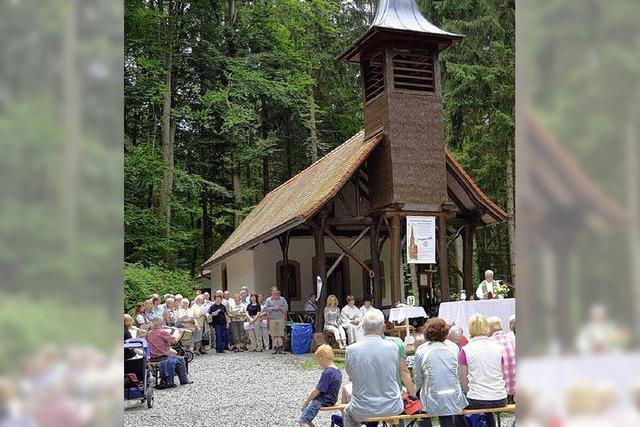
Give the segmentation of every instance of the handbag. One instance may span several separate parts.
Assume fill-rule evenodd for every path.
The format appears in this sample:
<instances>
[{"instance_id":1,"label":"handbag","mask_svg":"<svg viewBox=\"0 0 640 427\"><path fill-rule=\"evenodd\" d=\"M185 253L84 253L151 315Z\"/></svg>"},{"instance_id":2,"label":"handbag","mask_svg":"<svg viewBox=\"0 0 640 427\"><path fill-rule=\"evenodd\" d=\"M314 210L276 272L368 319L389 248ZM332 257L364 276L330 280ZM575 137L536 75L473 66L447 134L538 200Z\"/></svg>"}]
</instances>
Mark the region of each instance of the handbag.
<instances>
[{"instance_id":1,"label":"handbag","mask_svg":"<svg viewBox=\"0 0 640 427\"><path fill-rule=\"evenodd\" d=\"M404 412L408 415L412 415L422 409L422 404L420 400L419 399L413 400L406 394L403 394L402 397L404 405Z\"/></svg>"},{"instance_id":2,"label":"handbag","mask_svg":"<svg viewBox=\"0 0 640 427\"><path fill-rule=\"evenodd\" d=\"M244 330L246 331L255 329L254 328L254 324L250 322L244 322Z\"/></svg>"}]
</instances>

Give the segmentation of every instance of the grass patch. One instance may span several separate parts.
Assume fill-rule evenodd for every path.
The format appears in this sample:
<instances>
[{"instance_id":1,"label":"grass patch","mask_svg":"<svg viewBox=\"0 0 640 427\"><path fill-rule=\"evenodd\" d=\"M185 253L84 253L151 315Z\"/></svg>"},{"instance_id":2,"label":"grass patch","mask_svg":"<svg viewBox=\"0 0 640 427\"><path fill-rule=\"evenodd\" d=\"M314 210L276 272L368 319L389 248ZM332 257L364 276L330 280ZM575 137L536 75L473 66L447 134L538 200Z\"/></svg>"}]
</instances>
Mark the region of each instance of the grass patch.
<instances>
[{"instance_id":1,"label":"grass patch","mask_svg":"<svg viewBox=\"0 0 640 427\"><path fill-rule=\"evenodd\" d=\"M316 361L314 360L310 360L302 363L297 366L299 366L303 369L305 370L318 369L318 365ZM343 370L345 369L345 365L343 361L336 361L335 364L338 368Z\"/></svg>"}]
</instances>

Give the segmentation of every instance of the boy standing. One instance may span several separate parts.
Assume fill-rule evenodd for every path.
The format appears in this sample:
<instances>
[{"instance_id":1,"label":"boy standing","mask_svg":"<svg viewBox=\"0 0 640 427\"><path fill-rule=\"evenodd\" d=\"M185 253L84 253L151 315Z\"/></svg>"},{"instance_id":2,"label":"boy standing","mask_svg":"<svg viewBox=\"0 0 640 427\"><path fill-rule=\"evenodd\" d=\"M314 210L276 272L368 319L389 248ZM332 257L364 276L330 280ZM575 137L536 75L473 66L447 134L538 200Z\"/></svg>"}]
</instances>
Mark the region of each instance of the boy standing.
<instances>
[{"instance_id":1,"label":"boy standing","mask_svg":"<svg viewBox=\"0 0 640 427\"><path fill-rule=\"evenodd\" d=\"M311 392L308 397L303 403L302 408L302 412L298 420L300 427L314 427L312 422L321 407L332 406L336 404L342 380L342 373L336 367L334 363L334 353L332 347L325 344L318 347L315 353L316 358L319 365L323 370L319 381L317 385Z\"/></svg>"}]
</instances>

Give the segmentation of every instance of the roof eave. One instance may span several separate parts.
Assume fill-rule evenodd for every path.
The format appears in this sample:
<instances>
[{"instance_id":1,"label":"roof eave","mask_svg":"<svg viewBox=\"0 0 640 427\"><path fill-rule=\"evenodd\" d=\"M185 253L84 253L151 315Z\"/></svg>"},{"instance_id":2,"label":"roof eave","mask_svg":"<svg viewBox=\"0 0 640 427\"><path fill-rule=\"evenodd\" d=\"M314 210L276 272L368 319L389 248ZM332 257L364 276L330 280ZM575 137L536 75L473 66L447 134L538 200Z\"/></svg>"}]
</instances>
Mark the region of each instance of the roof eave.
<instances>
[{"instance_id":1,"label":"roof eave","mask_svg":"<svg viewBox=\"0 0 640 427\"><path fill-rule=\"evenodd\" d=\"M338 60L342 60L350 62L360 62L359 52L370 48L374 43L377 35L383 33L403 35L411 35L438 43L440 52L449 47L461 41L466 36L459 34L449 33L445 34L441 34L421 32L384 27L372 26L348 48L335 58Z\"/></svg>"}]
</instances>

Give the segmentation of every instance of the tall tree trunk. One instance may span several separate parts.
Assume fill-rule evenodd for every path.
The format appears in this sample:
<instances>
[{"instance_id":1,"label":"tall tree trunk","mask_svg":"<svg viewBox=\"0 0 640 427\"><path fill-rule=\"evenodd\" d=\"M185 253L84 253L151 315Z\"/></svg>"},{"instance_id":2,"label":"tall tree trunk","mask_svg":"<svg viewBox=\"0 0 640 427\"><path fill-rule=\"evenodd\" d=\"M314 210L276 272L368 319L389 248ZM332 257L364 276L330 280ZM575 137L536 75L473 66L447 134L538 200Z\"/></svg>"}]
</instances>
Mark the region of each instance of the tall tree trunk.
<instances>
[{"instance_id":1,"label":"tall tree trunk","mask_svg":"<svg viewBox=\"0 0 640 427\"><path fill-rule=\"evenodd\" d=\"M270 190L270 174L269 155L265 152L262 157L262 164L263 186L263 195L267 195ZM261 134L263 141L267 141L269 134L267 105L264 97L261 101L260 118L261 116Z\"/></svg>"},{"instance_id":2,"label":"tall tree trunk","mask_svg":"<svg viewBox=\"0 0 640 427\"><path fill-rule=\"evenodd\" d=\"M212 246L212 224L210 215L209 210L209 204L207 191L203 189L201 196L201 201L203 217L202 223L203 229L202 228L203 244L204 256L207 257L211 254Z\"/></svg>"},{"instance_id":3,"label":"tall tree trunk","mask_svg":"<svg viewBox=\"0 0 640 427\"><path fill-rule=\"evenodd\" d=\"M507 147L506 166L506 187L507 209L508 218L507 222L509 247L509 257L511 277L512 283L515 283L515 272L516 274L515 263L515 200L514 196L515 192L515 175L513 165L514 150L512 144L508 143Z\"/></svg>"},{"instance_id":4,"label":"tall tree trunk","mask_svg":"<svg viewBox=\"0 0 640 427\"><path fill-rule=\"evenodd\" d=\"M77 209L77 181L82 129L81 112L80 79L76 71L77 33L77 0L72 0L68 11L68 17L62 41L62 61L63 73L62 78L63 100L63 120L65 132L64 153L64 166L61 172L61 179L59 195L59 223L63 227L62 233L64 245L64 249L70 250L75 240L75 229Z\"/></svg>"},{"instance_id":5,"label":"tall tree trunk","mask_svg":"<svg viewBox=\"0 0 640 427\"><path fill-rule=\"evenodd\" d=\"M638 184L640 178L638 172L638 156L640 152L638 148L637 123L638 117L632 112L627 127L625 142L626 174L627 186L627 201L629 220L629 240L628 240L630 256L631 276L631 283L633 283L632 297L635 302L634 307L634 314L635 324L639 324L640 320L640 202L639 197L640 187ZM636 331L636 338L640 339L640 331Z\"/></svg>"},{"instance_id":6,"label":"tall tree trunk","mask_svg":"<svg viewBox=\"0 0 640 427\"><path fill-rule=\"evenodd\" d=\"M169 37L165 61L165 90L161 121L162 133L163 161L163 174L159 197L159 205L160 215L164 218L166 235L168 236L170 231L171 215L170 199L172 194L174 174L174 147L172 135L171 122L172 94L172 47L170 31L171 2L169 5L167 21L162 24L167 29L166 36Z\"/></svg>"},{"instance_id":7,"label":"tall tree trunk","mask_svg":"<svg viewBox=\"0 0 640 427\"><path fill-rule=\"evenodd\" d=\"M232 158L233 158L233 170L232 183L235 201L236 207L240 205L242 193L241 171L240 167L236 152L234 151ZM234 216L234 225L236 229L240 222L237 212Z\"/></svg>"},{"instance_id":8,"label":"tall tree trunk","mask_svg":"<svg viewBox=\"0 0 640 427\"><path fill-rule=\"evenodd\" d=\"M318 160L318 138L317 133L316 110L314 94L313 86L309 86L309 128L310 130L309 147L312 163Z\"/></svg>"}]
</instances>

